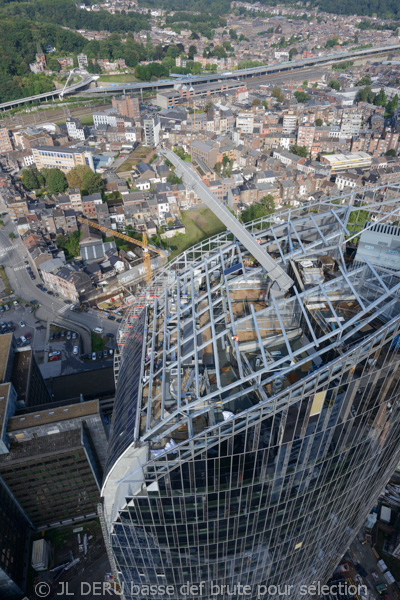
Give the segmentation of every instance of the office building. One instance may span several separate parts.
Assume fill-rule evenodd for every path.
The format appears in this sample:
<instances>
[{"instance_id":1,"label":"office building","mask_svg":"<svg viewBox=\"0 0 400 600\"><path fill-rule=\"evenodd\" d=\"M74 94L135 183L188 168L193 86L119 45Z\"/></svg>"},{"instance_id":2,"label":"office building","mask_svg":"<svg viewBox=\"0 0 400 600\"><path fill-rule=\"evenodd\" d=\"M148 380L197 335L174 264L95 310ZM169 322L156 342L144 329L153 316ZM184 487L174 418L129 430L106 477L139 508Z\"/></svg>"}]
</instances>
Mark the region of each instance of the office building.
<instances>
[{"instance_id":1,"label":"office building","mask_svg":"<svg viewBox=\"0 0 400 600\"><path fill-rule=\"evenodd\" d=\"M321 163L330 167L331 171L331 175L352 169L358 168L365 169L370 169L372 162L372 158L368 153L361 151L356 152L351 152L344 154L321 155Z\"/></svg>"},{"instance_id":2,"label":"office building","mask_svg":"<svg viewBox=\"0 0 400 600\"><path fill-rule=\"evenodd\" d=\"M32 530L30 523L20 506L0 478L0 597L4 600L19 600L25 591L29 553L29 544L30 534Z\"/></svg>"},{"instance_id":3,"label":"office building","mask_svg":"<svg viewBox=\"0 0 400 600\"><path fill-rule=\"evenodd\" d=\"M12 333L0 335L0 384L8 385L11 384L10 394L10 401L14 404L14 393L16 405L14 408L27 408L49 403L52 400L32 350L30 346L22 348L18 348Z\"/></svg>"},{"instance_id":4,"label":"office building","mask_svg":"<svg viewBox=\"0 0 400 600\"><path fill-rule=\"evenodd\" d=\"M138 97L128 96L122 96L118 98L114 97L112 99L112 104L113 108L119 112L123 116L131 118L135 121L135 125L136 124L140 123L140 106Z\"/></svg>"},{"instance_id":5,"label":"office building","mask_svg":"<svg viewBox=\"0 0 400 600\"><path fill-rule=\"evenodd\" d=\"M102 492L101 520L112 568L127 598L132 597L130 585L161 584L174 586L171 598L179 598L180 585L197 585L196 598L214 598L209 582L219 586L250 585L255 598L258 585L294 585L290 598L301 599L301 585L328 580L399 462L400 406L400 325L400 277L368 261L344 261L349 214L362 209L327 202L313 204L280 215L280 224L264 218L256 225L257 239L251 235L254 224L243 226L224 212L229 230L182 253L152 280L151 285L131 308L118 337L120 353L116 361L117 390ZM168 157L197 193L211 202L211 192L194 176L187 180L189 168L168 153ZM233 598L226 590L216 595L222 600ZM214 203L221 218L223 206Z\"/></svg>"},{"instance_id":6,"label":"office building","mask_svg":"<svg viewBox=\"0 0 400 600\"><path fill-rule=\"evenodd\" d=\"M92 152L83 148L41 146L32 148L32 153L34 160L36 166L39 170L43 168L58 168L65 173L79 165L88 165L93 171L95 170L93 161Z\"/></svg>"},{"instance_id":7,"label":"office building","mask_svg":"<svg viewBox=\"0 0 400 600\"><path fill-rule=\"evenodd\" d=\"M106 438L97 400L60 407L49 406L45 409L10 417L7 424L8 450L0 454L0 476L22 508L35 528L43 529L73 521L78 521L95 516L105 460Z\"/></svg>"}]
</instances>

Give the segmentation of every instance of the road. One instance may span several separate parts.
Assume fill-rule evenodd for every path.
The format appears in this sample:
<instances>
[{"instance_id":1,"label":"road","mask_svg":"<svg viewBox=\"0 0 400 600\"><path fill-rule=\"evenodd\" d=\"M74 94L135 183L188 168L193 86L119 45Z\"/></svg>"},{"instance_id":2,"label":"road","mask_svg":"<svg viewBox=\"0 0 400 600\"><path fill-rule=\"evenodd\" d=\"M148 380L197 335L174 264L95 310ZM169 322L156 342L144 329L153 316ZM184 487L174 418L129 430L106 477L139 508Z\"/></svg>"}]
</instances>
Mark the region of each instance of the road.
<instances>
[{"instance_id":1,"label":"road","mask_svg":"<svg viewBox=\"0 0 400 600\"><path fill-rule=\"evenodd\" d=\"M104 317L100 312L90 308L88 312L78 313L71 311L62 298L57 298L49 295L35 287L39 280L31 280L23 262L28 259L28 252L19 237L9 217L4 217L5 225L0 231L0 264L4 266L12 289L22 299L28 301L35 299L41 304L36 313L36 318L46 322L54 322L67 327L71 327L81 335L83 353L91 353L91 330L99 326L104 328L106 332L116 335L119 324ZM9 235L13 231L17 236L15 240L10 240ZM4 205L0 201L0 211L5 211Z\"/></svg>"},{"instance_id":2,"label":"road","mask_svg":"<svg viewBox=\"0 0 400 600\"><path fill-rule=\"evenodd\" d=\"M84 87L89 85L94 80L92 76L87 75L80 81L65 88L65 90L61 89L55 89L49 92L44 93L31 96L6 102L0 104L0 109L5 110L17 106L17 105L35 101L48 99L56 96L60 96L61 92L64 94L72 94L76 92L80 89Z\"/></svg>"},{"instance_id":3,"label":"road","mask_svg":"<svg viewBox=\"0 0 400 600\"><path fill-rule=\"evenodd\" d=\"M366 49L356 50L346 50L341 52L328 54L321 56L315 56L300 60L278 63L270 65L266 64L258 67L254 67L223 73L211 73L192 76L185 76L173 78L160 79L152 82L113 84L107 87L91 89L90 94L100 94L130 91L135 91L139 92L145 89L161 89L170 87L174 87L177 83L190 83L191 85L229 80L238 78L248 80L248 78L265 76L270 74L287 73L296 70L301 70L307 67L316 67L324 65L328 65L338 61L345 61L351 59L362 59L372 56L382 54L384 55L390 52L396 52L400 50L400 44L393 44L389 46L383 46Z\"/></svg>"}]
</instances>

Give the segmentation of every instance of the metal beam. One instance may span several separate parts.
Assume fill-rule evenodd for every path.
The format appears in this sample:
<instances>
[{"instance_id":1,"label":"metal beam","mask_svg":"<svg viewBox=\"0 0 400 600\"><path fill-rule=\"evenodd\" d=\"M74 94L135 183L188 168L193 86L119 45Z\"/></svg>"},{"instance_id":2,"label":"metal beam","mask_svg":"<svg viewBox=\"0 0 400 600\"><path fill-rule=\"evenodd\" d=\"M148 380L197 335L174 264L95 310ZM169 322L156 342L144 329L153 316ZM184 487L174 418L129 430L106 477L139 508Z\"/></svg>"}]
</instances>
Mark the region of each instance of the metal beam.
<instances>
[{"instance_id":1,"label":"metal beam","mask_svg":"<svg viewBox=\"0 0 400 600\"><path fill-rule=\"evenodd\" d=\"M285 272L279 264L265 251L251 234L230 212L215 196L211 191L186 163L179 158L173 151L166 149L162 149L161 152L176 168L183 176L186 183L189 184L197 195L227 227L230 232L238 239L249 252L263 267L271 279L278 284L281 290L286 291L292 287L293 281Z\"/></svg>"}]
</instances>

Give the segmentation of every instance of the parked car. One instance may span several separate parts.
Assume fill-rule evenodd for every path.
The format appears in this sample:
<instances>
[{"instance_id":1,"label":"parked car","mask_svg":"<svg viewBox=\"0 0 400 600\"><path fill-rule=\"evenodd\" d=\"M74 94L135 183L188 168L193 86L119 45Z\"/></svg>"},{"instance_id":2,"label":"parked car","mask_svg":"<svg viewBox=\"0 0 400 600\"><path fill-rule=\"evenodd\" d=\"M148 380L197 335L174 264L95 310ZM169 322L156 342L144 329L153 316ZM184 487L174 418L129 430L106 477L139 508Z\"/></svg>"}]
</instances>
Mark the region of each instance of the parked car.
<instances>
[{"instance_id":1,"label":"parked car","mask_svg":"<svg viewBox=\"0 0 400 600\"><path fill-rule=\"evenodd\" d=\"M108 352L105 348L103 351L103 357L106 358L108 357Z\"/></svg>"},{"instance_id":2,"label":"parked car","mask_svg":"<svg viewBox=\"0 0 400 600\"><path fill-rule=\"evenodd\" d=\"M121 323L122 322L122 318L118 318L120 319L116 319L117 324L118 323Z\"/></svg>"},{"instance_id":3,"label":"parked car","mask_svg":"<svg viewBox=\"0 0 400 600\"><path fill-rule=\"evenodd\" d=\"M42 288L42 284L40 283L35 285L37 286L36 287L40 289Z\"/></svg>"},{"instance_id":4,"label":"parked car","mask_svg":"<svg viewBox=\"0 0 400 600\"><path fill-rule=\"evenodd\" d=\"M73 349L73 354L76 355L78 354L79 350L78 346L74 346Z\"/></svg>"},{"instance_id":5,"label":"parked car","mask_svg":"<svg viewBox=\"0 0 400 600\"><path fill-rule=\"evenodd\" d=\"M67 335L67 340L71 340L72 335L70 330L69 332L68 330Z\"/></svg>"},{"instance_id":6,"label":"parked car","mask_svg":"<svg viewBox=\"0 0 400 600\"><path fill-rule=\"evenodd\" d=\"M92 352L92 360L95 361L96 359L96 352Z\"/></svg>"},{"instance_id":7,"label":"parked car","mask_svg":"<svg viewBox=\"0 0 400 600\"><path fill-rule=\"evenodd\" d=\"M114 352L113 349L109 349L109 355L112 356Z\"/></svg>"},{"instance_id":8,"label":"parked car","mask_svg":"<svg viewBox=\"0 0 400 600\"><path fill-rule=\"evenodd\" d=\"M72 339L75 340L77 339L77 336L76 332L72 332Z\"/></svg>"},{"instance_id":9,"label":"parked car","mask_svg":"<svg viewBox=\"0 0 400 600\"><path fill-rule=\"evenodd\" d=\"M61 333L61 338L64 338L65 336L65 330L62 330Z\"/></svg>"},{"instance_id":10,"label":"parked car","mask_svg":"<svg viewBox=\"0 0 400 600\"><path fill-rule=\"evenodd\" d=\"M26 323L24 321L20 321L19 326L20 324L21 329L22 328L26 326Z\"/></svg>"},{"instance_id":11,"label":"parked car","mask_svg":"<svg viewBox=\"0 0 400 600\"><path fill-rule=\"evenodd\" d=\"M50 339L51 341L54 340L55 335L53 332L50 336Z\"/></svg>"},{"instance_id":12,"label":"parked car","mask_svg":"<svg viewBox=\"0 0 400 600\"><path fill-rule=\"evenodd\" d=\"M5 304L4 307L4 308L7 312L10 308L8 304Z\"/></svg>"},{"instance_id":13,"label":"parked car","mask_svg":"<svg viewBox=\"0 0 400 600\"><path fill-rule=\"evenodd\" d=\"M97 355L98 359L101 359L102 357L102 351L98 351Z\"/></svg>"},{"instance_id":14,"label":"parked car","mask_svg":"<svg viewBox=\"0 0 400 600\"><path fill-rule=\"evenodd\" d=\"M108 318L108 320L111 320L113 321L117 318L113 315L110 315L106 318Z\"/></svg>"},{"instance_id":15,"label":"parked car","mask_svg":"<svg viewBox=\"0 0 400 600\"><path fill-rule=\"evenodd\" d=\"M14 300L13 302L14 306L18 306L19 304L17 300Z\"/></svg>"},{"instance_id":16,"label":"parked car","mask_svg":"<svg viewBox=\"0 0 400 600\"><path fill-rule=\"evenodd\" d=\"M49 356L49 360L50 362L57 361L61 358L60 357L59 355L54 355L50 357Z\"/></svg>"},{"instance_id":17,"label":"parked car","mask_svg":"<svg viewBox=\"0 0 400 600\"><path fill-rule=\"evenodd\" d=\"M356 571L363 577L367 577L368 573L367 572L358 562L355 567Z\"/></svg>"},{"instance_id":18,"label":"parked car","mask_svg":"<svg viewBox=\"0 0 400 600\"><path fill-rule=\"evenodd\" d=\"M26 336L25 337L29 340L33 339L32 338L32 334L30 333L26 333Z\"/></svg>"}]
</instances>

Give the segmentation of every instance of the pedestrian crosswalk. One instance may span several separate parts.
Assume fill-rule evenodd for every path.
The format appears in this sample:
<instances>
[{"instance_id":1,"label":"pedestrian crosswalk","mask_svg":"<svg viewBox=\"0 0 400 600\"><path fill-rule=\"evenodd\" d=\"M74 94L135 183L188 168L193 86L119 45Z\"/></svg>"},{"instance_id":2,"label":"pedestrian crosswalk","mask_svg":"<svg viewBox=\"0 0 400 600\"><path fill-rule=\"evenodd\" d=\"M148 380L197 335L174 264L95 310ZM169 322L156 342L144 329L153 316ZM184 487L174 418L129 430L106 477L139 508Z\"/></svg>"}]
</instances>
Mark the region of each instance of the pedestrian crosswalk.
<instances>
[{"instance_id":1,"label":"pedestrian crosswalk","mask_svg":"<svg viewBox=\"0 0 400 600\"><path fill-rule=\"evenodd\" d=\"M26 268L25 265L21 265L23 266L15 267L13 269L14 271L18 271L23 270Z\"/></svg>"},{"instance_id":2,"label":"pedestrian crosswalk","mask_svg":"<svg viewBox=\"0 0 400 600\"><path fill-rule=\"evenodd\" d=\"M57 311L60 315L61 314L68 310L71 307L68 305L66 305L62 307Z\"/></svg>"}]
</instances>

